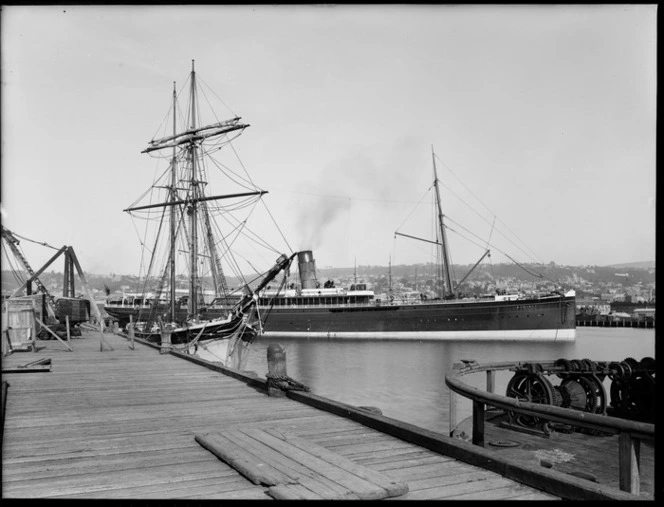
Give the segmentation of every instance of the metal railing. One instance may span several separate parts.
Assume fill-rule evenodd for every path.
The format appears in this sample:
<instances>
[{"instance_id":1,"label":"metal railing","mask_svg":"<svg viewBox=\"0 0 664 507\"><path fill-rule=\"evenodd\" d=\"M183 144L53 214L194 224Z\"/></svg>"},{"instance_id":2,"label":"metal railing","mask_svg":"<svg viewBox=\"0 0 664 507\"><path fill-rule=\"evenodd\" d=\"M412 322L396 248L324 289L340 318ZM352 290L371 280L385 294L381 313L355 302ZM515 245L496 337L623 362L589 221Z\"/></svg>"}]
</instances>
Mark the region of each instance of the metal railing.
<instances>
[{"instance_id":1,"label":"metal railing","mask_svg":"<svg viewBox=\"0 0 664 507\"><path fill-rule=\"evenodd\" d=\"M592 430L619 435L619 481L620 489L636 495L640 494L640 445L642 441L654 442L655 425L599 414L584 412L573 409L525 401L515 398L494 394L496 371L509 370L515 368L515 363L494 363L481 365L473 361L454 364L453 373L446 375L445 382L451 391L450 400L450 436L457 425L456 393L472 401L472 444L484 447L485 419L485 411L487 406L493 407L514 413ZM460 378L469 373L486 372L486 392L462 382ZM554 364L538 362L545 368L555 368Z\"/></svg>"}]
</instances>

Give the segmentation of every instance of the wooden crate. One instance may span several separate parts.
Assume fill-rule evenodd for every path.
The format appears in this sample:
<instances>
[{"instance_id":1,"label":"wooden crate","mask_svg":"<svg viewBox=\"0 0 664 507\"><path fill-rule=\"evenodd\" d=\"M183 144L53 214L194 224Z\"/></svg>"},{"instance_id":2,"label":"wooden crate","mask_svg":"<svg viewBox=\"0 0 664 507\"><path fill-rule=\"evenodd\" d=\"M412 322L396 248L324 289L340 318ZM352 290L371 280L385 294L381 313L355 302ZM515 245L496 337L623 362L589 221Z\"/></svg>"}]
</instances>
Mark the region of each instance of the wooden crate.
<instances>
[{"instance_id":1,"label":"wooden crate","mask_svg":"<svg viewBox=\"0 0 664 507\"><path fill-rule=\"evenodd\" d=\"M10 298L5 301L2 306L2 334L3 354L7 354L13 351L20 350L34 350L34 346L37 330L37 323L35 317L35 301L31 298Z\"/></svg>"}]
</instances>

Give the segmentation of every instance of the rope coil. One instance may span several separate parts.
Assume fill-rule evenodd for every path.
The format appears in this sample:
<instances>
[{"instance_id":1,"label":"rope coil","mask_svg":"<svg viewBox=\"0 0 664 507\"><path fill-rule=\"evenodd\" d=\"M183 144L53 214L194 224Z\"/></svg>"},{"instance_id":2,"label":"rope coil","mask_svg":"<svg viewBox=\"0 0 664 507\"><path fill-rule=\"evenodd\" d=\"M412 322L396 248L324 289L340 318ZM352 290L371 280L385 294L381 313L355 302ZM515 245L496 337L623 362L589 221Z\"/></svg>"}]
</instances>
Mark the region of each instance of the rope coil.
<instances>
[{"instance_id":1,"label":"rope coil","mask_svg":"<svg viewBox=\"0 0 664 507\"><path fill-rule=\"evenodd\" d=\"M267 372L266 377L268 382L268 386L271 387L278 388L285 391L291 390L296 391L302 391L309 392L310 388L304 384L284 374L278 374Z\"/></svg>"}]
</instances>

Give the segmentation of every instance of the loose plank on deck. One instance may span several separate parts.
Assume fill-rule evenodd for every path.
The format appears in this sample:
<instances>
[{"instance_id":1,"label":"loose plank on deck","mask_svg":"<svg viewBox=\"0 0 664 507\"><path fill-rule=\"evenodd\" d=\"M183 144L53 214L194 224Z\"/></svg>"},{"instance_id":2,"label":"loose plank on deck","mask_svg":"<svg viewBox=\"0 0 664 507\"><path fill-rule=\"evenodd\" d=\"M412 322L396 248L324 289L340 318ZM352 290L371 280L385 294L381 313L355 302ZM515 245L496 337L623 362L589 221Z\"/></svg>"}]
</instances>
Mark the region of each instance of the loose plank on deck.
<instances>
[{"instance_id":1,"label":"loose plank on deck","mask_svg":"<svg viewBox=\"0 0 664 507\"><path fill-rule=\"evenodd\" d=\"M290 435L271 429L248 429L244 430L227 430L206 435L197 435L196 439L200 444L231 465L255 483L270 486L267 494L278 499L350 499L375 500L403 495L409 490L406 483L395 481L378 472L356 463L312 442L294 435Z\"/></svg>"}]
</instances>

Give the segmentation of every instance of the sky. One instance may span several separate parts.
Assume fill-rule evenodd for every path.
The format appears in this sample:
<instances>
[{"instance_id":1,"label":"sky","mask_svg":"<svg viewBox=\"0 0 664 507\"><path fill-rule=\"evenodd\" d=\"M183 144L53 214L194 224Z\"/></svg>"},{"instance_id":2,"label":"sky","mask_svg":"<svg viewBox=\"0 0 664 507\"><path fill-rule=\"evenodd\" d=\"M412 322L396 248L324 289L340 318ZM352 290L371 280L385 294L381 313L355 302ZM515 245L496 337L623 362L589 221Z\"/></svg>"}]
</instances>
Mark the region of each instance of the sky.
<instances>
[{"instance_id":1,"label":"sky","mask_svg":"<svg viewBox=\"0 0 664 507\"><path fill-rule=\"evenodd\" d=\"M554 262L561 265L604 265L655 260L656 165L656 5L473 5L115 6L3 6L1 16L1 224L23 238L20 245L33 267L41 266L55 253L50 247L73 246L85 271L97 274L138 274L140 247L132 219L124 211L152 181L154 162L141 152L163 120L175 82L185 82L194 59L197 73L249 127L233 144L253 182L269 192L263 199L291 250L313 250L318 268L433 262L431 245L396 234L432 237L431 191L435 160L453 264L474 264L490 244L492 262Z\"/></svg>"}]
</instances>

